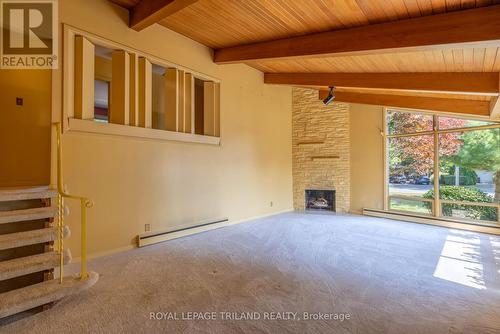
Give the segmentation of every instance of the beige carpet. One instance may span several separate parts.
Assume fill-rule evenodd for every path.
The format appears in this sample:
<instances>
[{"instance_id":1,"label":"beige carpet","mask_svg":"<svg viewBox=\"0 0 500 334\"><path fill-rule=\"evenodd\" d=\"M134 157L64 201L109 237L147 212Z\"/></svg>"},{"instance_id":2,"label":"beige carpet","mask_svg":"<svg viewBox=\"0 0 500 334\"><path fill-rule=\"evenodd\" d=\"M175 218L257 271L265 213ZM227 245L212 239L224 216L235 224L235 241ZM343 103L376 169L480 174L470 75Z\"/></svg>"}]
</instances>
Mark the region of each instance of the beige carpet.
<instances>
[{"instance_id":1,"label":"beige carpet","mask_svg":"<svg viewBox=\"0 0 500 334\"><path fill-rule=\"evenodd\" d=\"M100 280L93 288L61 302L48 311L0 327L0 333L218 333L434 333L500 333L500 237L367 217L299 214L283 214L94 260L90 268L100 273ZM177 316L179 320L163 320L149 319L152 312L160 312L167 317ZM304 320L304 313L313 316L328 314L332 319ZM187 312L216 312L205 316L205 320L185 320L200 314ZM260 320L237 320L251 315ZM350 320L339 321L339 317L350 315Z\"/></svg>"}]
</instances>

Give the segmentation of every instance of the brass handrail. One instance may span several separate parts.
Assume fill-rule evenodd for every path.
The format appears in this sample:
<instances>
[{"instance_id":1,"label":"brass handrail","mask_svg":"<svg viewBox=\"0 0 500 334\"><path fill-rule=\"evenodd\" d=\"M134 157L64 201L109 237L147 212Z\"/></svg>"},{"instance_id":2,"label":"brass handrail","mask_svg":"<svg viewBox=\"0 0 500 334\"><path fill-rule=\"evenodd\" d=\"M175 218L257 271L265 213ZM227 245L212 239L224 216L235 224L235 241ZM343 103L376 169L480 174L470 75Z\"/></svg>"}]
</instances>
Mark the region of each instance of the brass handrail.
<instances>
[{"instance_id":1,"label":"brass handrail","mask_svg":"<svg viewBox=\"0 0 500 334\"><path fill-rule=\"evenodd\" d=\"M64 191L63 178L62 155L62 128L61 123L55 123L56 127L57 141L57 179L58 201L58 222L59 238L58 243L60 255L60 283L64 282L63 281L64 252L63 230L64 228L64 199L66 198L80 201L81 211L81 279L85 280L89 278L87 267L87 209L93 207L93 202L87 198L68 194Z\"/></svg>"}]
</instances>

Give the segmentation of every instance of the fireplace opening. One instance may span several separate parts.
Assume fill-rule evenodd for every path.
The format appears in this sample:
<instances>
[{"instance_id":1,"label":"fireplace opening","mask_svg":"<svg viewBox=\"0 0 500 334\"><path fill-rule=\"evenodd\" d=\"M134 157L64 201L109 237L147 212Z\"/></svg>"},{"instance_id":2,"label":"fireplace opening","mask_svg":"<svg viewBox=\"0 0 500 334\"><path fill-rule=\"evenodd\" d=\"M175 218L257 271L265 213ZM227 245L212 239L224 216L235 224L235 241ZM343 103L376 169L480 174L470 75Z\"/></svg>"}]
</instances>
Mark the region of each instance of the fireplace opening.
<instances>
[{"instance_id":1,"label":"fireplace opening","mask_svg":"<svg viewBox=\"0 0 500 334\"><path fill-rule=\"evenodd\" d=\"M331 211L335 212L335 190L326 190L307 189L305 192L305 210L324 211Z\"/></svg>"}]
</instances>

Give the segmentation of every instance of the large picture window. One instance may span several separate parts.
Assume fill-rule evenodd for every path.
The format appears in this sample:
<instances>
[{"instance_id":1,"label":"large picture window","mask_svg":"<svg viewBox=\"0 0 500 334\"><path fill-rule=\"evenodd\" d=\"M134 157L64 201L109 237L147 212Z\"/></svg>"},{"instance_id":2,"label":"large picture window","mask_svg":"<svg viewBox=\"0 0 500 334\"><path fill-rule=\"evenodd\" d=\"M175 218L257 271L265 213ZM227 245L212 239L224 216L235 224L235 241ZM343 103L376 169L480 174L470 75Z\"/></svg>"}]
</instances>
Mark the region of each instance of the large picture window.
<instances>
[{"instance_id":1,"label":"large picture window","mask_svg":"<svg viewBox=\"0 0 500 334\"><path fill-rule=\"evenodd\" d=\"M386 185L387 189L386 208L393 211L431 216L471 223L500 226L500 123L413 112L387 109L385 114L386 160L387 172Z\"/></svg>"}]
</instances>

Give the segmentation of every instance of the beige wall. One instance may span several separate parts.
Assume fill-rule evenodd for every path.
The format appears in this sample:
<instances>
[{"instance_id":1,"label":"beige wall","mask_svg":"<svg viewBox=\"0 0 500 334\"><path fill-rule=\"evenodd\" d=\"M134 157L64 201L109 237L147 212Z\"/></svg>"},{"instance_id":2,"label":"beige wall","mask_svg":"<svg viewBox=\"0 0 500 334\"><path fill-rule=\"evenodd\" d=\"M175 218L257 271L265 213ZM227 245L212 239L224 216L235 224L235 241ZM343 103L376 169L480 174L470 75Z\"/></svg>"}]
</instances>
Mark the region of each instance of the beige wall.
<instances>
[{"instance_id":1,"label":"beige wall","mask_svg":"<svg viewBox=\"0 0 500 334\"><path fill-rule=\"evenodd\" d=\"M293 178L294 208L298 210L304 210L305 204L305 189L334 189L336 193L336 212L349 212L350 204L350 161L349 104L343 103L335 103L325 106L318 97L318 90L312 89L293 88L293 95Z\"/></svg>"},{"instance_id":2,"label":"beige wall","mask_svg":"<svg viewBox=\"0 0 500 334\"><path fill-rule=\"evenodd\" d=\"M165 59L217 78L221 80L221 146L194 144L68 132L63 137L64 150L65 182L70 193L88 196L94 200L96 206L89 211L89 248L91 255L129 247L135 243L135 237L144 231L144 224L151 224L153 230L160 230L182 224L192 224L205 219L228 217L233 221L292 209L291 146L291 88L263 85L263 74L244 65L216 65L208 48L158 25L150 27L139 33L128 28L125 21L128 12L103 0L59 1L61 22ZM73 235L68 243L75 257L79 256L79 231L78 208L72 204L69 222ZM59 76L55 92L59 91L61 84ZM59 104L62 96L56 93L55 99Z\"/></svg>"},{"instance_id":3,"label":"beige wall","mask_svg":"<svg viewBox=\"0 0 500 334\"><path fill-rule=\"evenodd\" d=\"M1 103L0 118L0 187L7 186L48 185L50 181L50 160L51 70L0 70L0 99ZM16 106L16 96L24 99L24 106Z\"/></svg>"},{"instance_id":4,"label":"beige wall","mask_svg":"<svg viewBox=\"0 0 500 334\"><path fill-rule=\"evenodd\" d=\"M360 214L363 208L372 208L383 209L383 139L380 133L383 128L383 107L378 106L355 104L350 104L350 111L351 158L351 212Z\"/></svg>"},{"instance_id":5,"label":"beige wall","mask_svg":"<svg viewBox=\"0 0 500 334\"><path fill-rule=\"evenodd\" d=\"M319 98L317 91L312 89L293 88L293 114L293 176L294 208L298 210L304 210L304 190L310 188L329 188L336 189L337 210L343 212L362 213L362 208L374 208L383 209L384 186L383 171L383 139L380 133L383 128L383 107L370 105L339 103L335 102L325 107ZM310 156L330 156L338 156L338 159L328 159L317 161L312 161ZM299 145L299 143L309 141L320 142L315 144Z\"/></svg>"}]
</instances>

